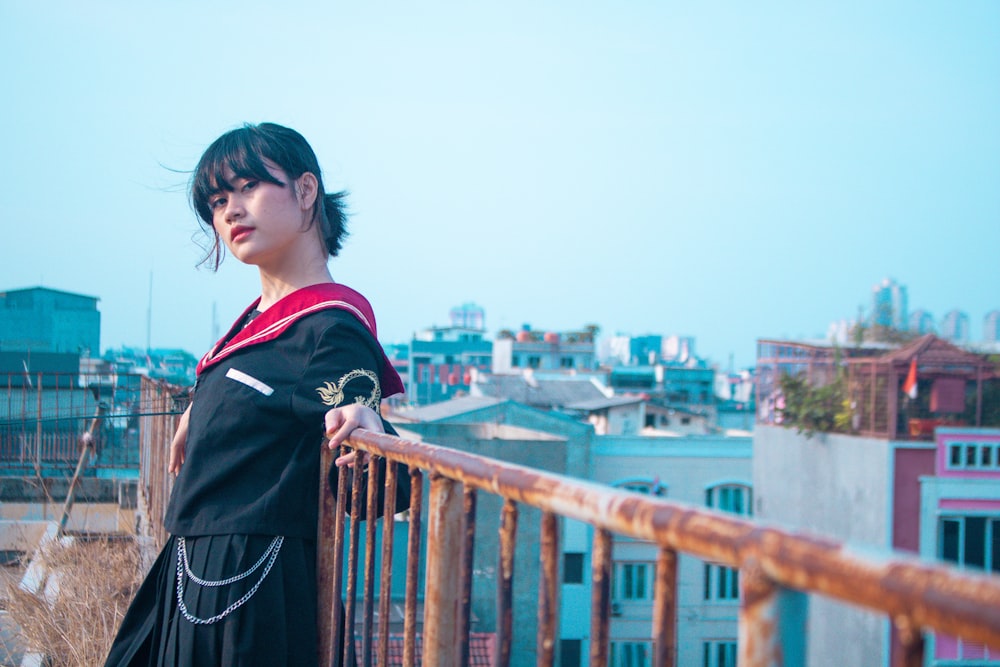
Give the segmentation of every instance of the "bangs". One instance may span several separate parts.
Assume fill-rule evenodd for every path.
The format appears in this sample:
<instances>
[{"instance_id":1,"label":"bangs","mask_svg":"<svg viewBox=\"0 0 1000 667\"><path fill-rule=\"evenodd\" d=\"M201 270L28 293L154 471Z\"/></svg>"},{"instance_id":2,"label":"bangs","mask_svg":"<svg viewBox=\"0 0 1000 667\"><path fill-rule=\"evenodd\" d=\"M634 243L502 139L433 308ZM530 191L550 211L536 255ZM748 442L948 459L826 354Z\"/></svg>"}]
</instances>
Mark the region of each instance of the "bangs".
<instances>
[{"instance_id":1,"label":"bangs","mask_svg":"<svg viewBox=\"0 0 1000 667\"><path fill-rule=\"evenodd\" d=\"M275 178L268 170L263 160L276 161L269 158L266 141L251 127L244 127L227 133L214 142L204 153L193 176L191 188L191 196L192 204L201 219L212 225L212 212L209 206L209 201L212 196L223 191L231 192L234 188L231 182L224 175L230 170L234 178L259 180L284 187L285 183Z\"/></svg>"}]
</instances>

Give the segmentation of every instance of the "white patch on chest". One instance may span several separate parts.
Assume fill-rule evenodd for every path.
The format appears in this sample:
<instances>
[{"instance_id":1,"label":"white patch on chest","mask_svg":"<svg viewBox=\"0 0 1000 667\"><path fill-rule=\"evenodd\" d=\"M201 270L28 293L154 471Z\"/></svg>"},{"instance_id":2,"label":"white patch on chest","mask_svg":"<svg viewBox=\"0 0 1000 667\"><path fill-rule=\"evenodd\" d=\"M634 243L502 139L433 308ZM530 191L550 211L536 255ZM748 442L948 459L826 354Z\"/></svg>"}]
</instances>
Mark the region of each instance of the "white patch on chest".
<instances>
[{"instance_id":1,"label":"white patch on chest","mask_svg":"<svg viewBox=\"0 0 1000 667\"><path fill-rule=\"evenodd\" d=\"M261 381L243 372L231 367L226 373L226 377L232 379L256 390L266 396L270 396L273 392L273 388Z\"/></svg>"}]
</instances>

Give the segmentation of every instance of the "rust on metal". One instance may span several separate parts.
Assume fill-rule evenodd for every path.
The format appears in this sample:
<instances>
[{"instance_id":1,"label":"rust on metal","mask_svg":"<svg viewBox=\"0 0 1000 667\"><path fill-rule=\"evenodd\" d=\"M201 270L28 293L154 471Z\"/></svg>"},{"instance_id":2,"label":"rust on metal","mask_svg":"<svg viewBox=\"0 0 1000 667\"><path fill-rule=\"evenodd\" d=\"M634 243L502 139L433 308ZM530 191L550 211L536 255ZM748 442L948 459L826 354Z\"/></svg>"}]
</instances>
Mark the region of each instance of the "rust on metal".
<instances>
[{"instance_id":1,"label":"rust on metal","mask_svg":"<svg viewBox=\"0 0 1000 667\"><path fill-rule=\"evenodd\" d=\"M365 557L362 616L362 664L367 665L372 664L372 643L374 607L373 603L375 548L378 489L380 481L379 476L379 457L372 456L368 465L365 543Z\"/></svg>"},{"instance_id":2,"label":"rust on metal","mask_svg":"<svg viewBox=\"0 0 1000 667\"><path fill-rule=\"evenodd\" d=\"M354 468L351 475L352 479L350 526L348 542L347 580L344 619L345 637L343 643L343 665L351 664L354 649L353 642L355 622L356 596L360 531L359 525L361 513L362 480L363 476L359 470Z\"/></svg>"},{"instance_id":3,"label":"rust on metal","mask_svg":"<svg viewBox=\"0 0 1000 667\"><path fill-rule=\"evenodd\" d=\"M922 667L924 663L924 653L925 645L924 636L919 627L915 627L910 619L904 615L893 619L899 643L893 650L892 667Z\"/></svg>"},{"instance_id":4,"label":"rust on metal","mask_svg":"<svg viewBox=\"0 0 1000 667\"><path fill-rule=\"evenodd\" d=\"M549 512L544 512L541 517L540 532L540 571L536 657L536 664L551 667L555 659L555 643L558 630L559 543L558 534L558 516Z\"/></svg>"},{"instance_id":5,"label":"rust on metal","mask_svg":"<svg viewBox=\"0 0 1000 667\"><path fill-rule=\"evenodd\" d=\"M419 571L423 488L423 473L417 466L410 466L409 471L411 479L411 496L410 500L404 611L404 639L403 664L407 666L415 665L416 612Z\"/></svg>"},{"instance_id":6,"label":"rust on metal","mask_svg":"<svg viewBox=\"0 0 1000 667\"><path fill-rule=\"evenodd\" d=\"M355 444L399 461L433 471L497 495L590 524L596 528L644 540L734 568L754 557L769 579L783 587L816 593L893 616L909 615L915 624L1000 649L1000 578L988 575L973 575L948 566L927 564L896 553L882 560L850 551L846 546L830 540L761 526L750 520L699 507L662 499L638 497L609 487L415 441L359 431L351 439Z\"/></svg>"},{"instance_id":7,"label":"rust on metal","mask_svg":"<svg viewBox=\"0 0 1000 667\"><path fill-rule=\"evenodd\" d=\"M470 660L470 624L472 589L472 574L474 566L474 552L476 520L477 490L466 486L463 490L463 537L459 569L459 585L460 605L457 634L459 641L459 665L468 665Z\"/></svg>"},{"instance_id":8,"label":"rust on metal","mask_svg":"<svg viewBox=\"0 0 1000 667\"><path fill-rule=\"evenodd\" d=\"M740 571L740 605L738 633L739 637L739 653L738 664L742 667L768 667L785 665L778 633L779 611L777 607L778 587L768 578L756 560L750 559Z\"/></svg>"},{"instance_id":9,"label":"rust on metal","mask_svg":"<svg viewBox=\"0 0 1000 667\"><path fill-rule=\"evenodd\" d=\"M428 515L423 632L423 663L440 667L458 666L458 647L461 641L457 635L460 597L457 573L460 563L460 550L453 545L461 544L464 531L462 524L463 497L459 483L443 475L431 473L430 502Z\"/></svg>"},{"instance_id":10,"label":"rust on metal","mask_svg":"<svg viewBox=\"0 0 1000 667\"><path fill-rule=\"evenodd\" d=\"M517 503L509 499L505 499L501 511L499 535L498 571L497 584L497 667L508 667L510 663L513 625L513 589L514 561L518 515Z\"/></svg>"},{"instance_id":11,"label":"rust on metal","mask_svg":"<svg viewBox=\"0 0 1000 667\"><path fill-rule=\"evenodd\" d=\"M673 549L661 548L658 553L654 589L653 624L652 633L653 639L654 667L674 667L676 658L677 624L677 616L678 598L677 594L678 576L678 554Z\"/></svg>"},{"instance_id":12,"label":"rust on metal","mask_svg":"<svg viewBox=\"0 0 1000 667\"><path fill-rule=\"evenodd\" d=\"M611 532L603 529L596 529L594 535L592 553L591 627L590 634L590 667L605 667L608 663L609 623L611 595L612 548Z\"/></svg>"},{"instance_id":13,"label":"rust on metal","mask_svg":"<svg viewBox=\"0 0 1000 667\"><path fill-rule=\"evenodd\" d=\"M377 665L388 665L388 654L390 627L390 614L392 587L392 568L395 527L394 515L397 486L397 470L395 465L388 463L386 467L386 473L382 536L383 534L380 577L379 618L379 638L377 650Z\"/></svg>"},{"instance_id":14,"label":"rust on metal","mask_svg":"<svg viewBox=\"0 0 1000 667\"><path fill-rule=\"evenodd\" d=\"M317 543L317 576L319 589L318 606L318 642L319 664L327 666L338 664L337 650L344 636L343 609L340 593L342 587L343 561L342 545L345 525L344 512L340 510L347 491L347 475L339 474L335 494L329 487L327 472L331 469L336 454L324 445L321 451L320 480L320 514ZM346 454L346 447L340 447L340 455Z\"/></svg>"}]
</instances>

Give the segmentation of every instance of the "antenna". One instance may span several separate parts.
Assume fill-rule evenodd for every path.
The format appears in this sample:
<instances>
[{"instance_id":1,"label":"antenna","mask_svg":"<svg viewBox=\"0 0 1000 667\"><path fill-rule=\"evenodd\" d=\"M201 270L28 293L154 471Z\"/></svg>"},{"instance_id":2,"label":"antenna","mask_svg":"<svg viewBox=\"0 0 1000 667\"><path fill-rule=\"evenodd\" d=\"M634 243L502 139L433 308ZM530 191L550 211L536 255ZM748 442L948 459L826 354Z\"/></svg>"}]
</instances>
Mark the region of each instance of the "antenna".
<instances>
[{"instance_id":1,"label":"antenna","mask_svg":"<svg viewBox=\"0 0 1000 667\"><path fill-rule=\"evenodd\" d=\"M152 305L153 283L153 272L150 270L149 283L149 289L147 313L146 349L147 355L151 349L150 338L151 340L151 321Z\"/></svg>"}]
</instances>

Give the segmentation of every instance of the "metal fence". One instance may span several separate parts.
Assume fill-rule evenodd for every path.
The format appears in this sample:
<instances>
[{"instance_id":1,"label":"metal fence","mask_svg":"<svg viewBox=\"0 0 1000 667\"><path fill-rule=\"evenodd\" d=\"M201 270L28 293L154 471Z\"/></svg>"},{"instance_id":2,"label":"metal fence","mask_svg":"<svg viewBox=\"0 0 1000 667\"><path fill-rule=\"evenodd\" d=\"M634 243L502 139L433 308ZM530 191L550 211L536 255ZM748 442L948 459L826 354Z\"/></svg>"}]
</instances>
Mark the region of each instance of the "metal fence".
<instances>
[{"instance_id":1,"label":"metal fence","mask_svg":"<svg viewBox=\"0 0 1000 667\"><path fill-rule=\"evenodd\" d=\"M135 468L139 465L138 444L138 415L146 410L141 401L141 376L76 373L11 373L0 375L0 466L9 473L43 476L60 476L72 472L81 452L80 436L90 429L92 419L99 418L97 428L92 430L94 437L92 455L87 463L88 468Z\"/></svg>"},{"instance_id":2,"label":"metal fence","mask_svg":"<svg viewBox=\"0 0 1000 667\"><path fill-rule=\"evenodd\" d=\"M468 665L471 570L478 492L495 494L503 498L498 566L496 665L509 665L513 628L511 606L518 507L524 505L542 510L538 561L516 566L540 569L536 647L537 665L555 663L559 623L558 587L560 516L594 526L589 665L599 667L608 664L612 534L640 539L658 544L652 626L653 662L657 667L675 665L679 552L739 569L740 595L738 659L741 667L805 664L806 639L803 597L816 594L883 614L892 620L900 645L894 653L893 665L913 667L923 664L925 632L936 631L1000 649L1000 577L976 575L892 553L881 559L853 552L843 544L783 530L698 507L635 494L429 444L358 431L350 444L408 467L412 487L406 581L403 665L417 664L417 586L420 527L426 515L427 537L420 661L428 665ZM393 466L388 466L385 481L378 479L379 465L368 465L367 498L361 500L362 475L354 476L350 528L345 536L344 511L338 511L333 494L326 493L320 544L348 544L346 563L341 548L320 549L321 664L332 664L343 627L354 628L359 614L362 628L359 664L387 664L389 630L374 627L376 605L379 619L387 619L393 554L391 526L383 526L379 598L375 593L375 522L357 523L365 501L367 516L376 515L376 489L385 484L387 517L397 483ZM336 497L345 498L347 475L340 475ZM431 478L429 500L423 501L423 476ZM360 540L365 540L365 563L356 562ZM341 608L340 595L346 577L347 603ZM334 455L324 453L324 467Z\"/></svg>"}]
</instances>

